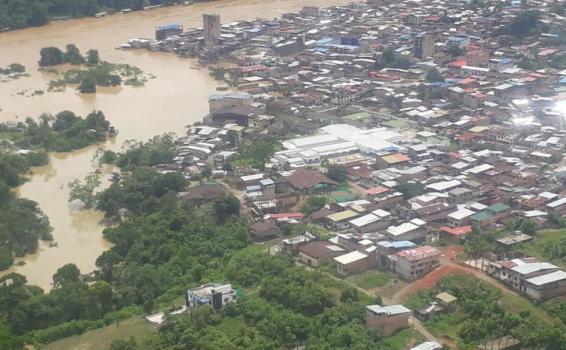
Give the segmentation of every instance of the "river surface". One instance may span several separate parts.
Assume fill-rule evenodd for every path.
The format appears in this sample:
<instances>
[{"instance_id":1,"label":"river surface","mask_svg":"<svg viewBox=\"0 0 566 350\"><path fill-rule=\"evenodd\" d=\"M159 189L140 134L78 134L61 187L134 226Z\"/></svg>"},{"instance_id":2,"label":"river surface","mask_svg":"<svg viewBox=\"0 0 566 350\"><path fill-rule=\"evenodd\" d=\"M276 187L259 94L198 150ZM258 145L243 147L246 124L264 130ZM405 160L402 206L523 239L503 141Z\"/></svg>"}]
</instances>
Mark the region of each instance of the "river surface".
<instances>
[{"instance_id":1,"label":"river surface","mask_svg":"<svg viewBox=\"0 0 566 350\"><path fill-rule=\"evenodd\" d=\"M114 15L99 19L90 18L56 22L43 27L0 33L0 67L16 62L24 65L32 76L0 84L0 122L23 120L28 116L36 118L42 113L55 113L67 109L84 116L94 109L101 110L119 131L117 138L104 144L73 152L52 154L49 165L33 169L30 181L16 190L21 196L36 201L50 220L56 248L42 242L37 253L16 260L26 262L21 266L16 265L2 274L14 271L25 275L30 283L49 290L52 274L65 263L74 263L85 273L93 271L97 257L111 245L102 238L102 214L93 210L83 211L68 203L68 183L77 178L81 179L94 170L92 160L98 147L119 150L125 140L133 139L142 140L167 132L183 133L187 124L200 120L208 111L207 97L215 92L217 83L210 78L206 70L193 69L195 62L171 54L115 50L117 46L134 37L152 38L155 26L174 22L183 24L185 28L202 26L202 13L219 13L223 23L257 17L272 18L287 12L297 11L306 5L322 7L349 3L351 0L233 0L200 3L190 6L170 7L149 11ZM56 45L62 49L69 43L77 45L83 53L92 48L99 50L102 59L115 63L128 63L156 76L141 88L128 87L100 90L94 95L79 95L71 87L62 92L47 92L43 95L25 97L35 90L46 90L50 76L37 71L40 48ZM27 91L22 95L17 93Z\"/></svg>"}]
</instances>

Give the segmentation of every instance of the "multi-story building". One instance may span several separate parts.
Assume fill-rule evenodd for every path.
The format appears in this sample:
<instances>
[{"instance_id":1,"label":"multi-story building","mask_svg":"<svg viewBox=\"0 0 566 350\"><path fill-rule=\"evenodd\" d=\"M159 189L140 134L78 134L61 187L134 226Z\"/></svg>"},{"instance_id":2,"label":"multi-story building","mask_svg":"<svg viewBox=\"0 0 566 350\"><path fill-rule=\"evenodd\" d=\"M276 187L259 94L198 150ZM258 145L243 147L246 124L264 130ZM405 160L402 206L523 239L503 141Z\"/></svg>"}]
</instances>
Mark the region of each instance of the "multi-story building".
<instances>
[{"instance_id":1,"label":"multi-story building","mask_svg":"<svg viewBox=\"0 0 566 350\"><path fill-rule=\"evenodd\" d=\"M232 287L231 284L222 284L214 283L212 284L206 284L194 289L187 290L186 295L186 304L188 309L196 309L203 305L211 305L216 310L220 310L225 306L235 301L237 297L236 292Z\"/></svg>"},{"instance_id":2,"label":"multi-story building","mask_svg":"<svg viewBox=\"0 0 566 350\"><path fill-rule=\"evenodd\" d=\"M401 251L389 257L391 262L390 265L392 269L404 278L408 280L415 280L427 274L440 264L439 259L441 252L436 248L429 246L422 246L417 248Z\"/></svg>"},{"instance_id":3,"label":"multi-story building","mask_svg":"<svg viewBox=\"0 0 566 350\"><path fill-rule=\"evenodd\" d=\"M204 41L206 46L211 46L219 43L221 32L220 28L221 26L220 15L210 14L203 14L203 27Z\"/></svg>"},{"instance_id":4,"label":"multi-story building","mask_svg":"<svg viewBox=\"0 0 566 350\"><path fill-rule=\"evenodd\" d=\"M383 336L389 336L399 330L409 327L408 321L411 314L411 310L402 305L391 305L387 306L373 305L368 305L366 308L366 325L371 328L379 330L380 334Z\"/></svg>"}]
</instances>

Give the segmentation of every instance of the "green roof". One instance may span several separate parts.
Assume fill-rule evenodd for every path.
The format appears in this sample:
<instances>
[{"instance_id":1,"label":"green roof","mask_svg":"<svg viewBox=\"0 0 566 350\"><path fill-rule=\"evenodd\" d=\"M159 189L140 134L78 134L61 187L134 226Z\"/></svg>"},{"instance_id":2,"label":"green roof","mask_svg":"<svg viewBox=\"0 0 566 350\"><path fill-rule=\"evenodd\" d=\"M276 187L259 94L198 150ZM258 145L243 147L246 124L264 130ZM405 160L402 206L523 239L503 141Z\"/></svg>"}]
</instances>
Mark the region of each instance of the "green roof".
<instances>
[{"instance_id":1,"label":"green roof","mask_svg":"<svg viewBox=\"0 0 566 350\"><path fill-rule=\"evenodd\" d=\"M355 113L344 116L343 118L346 119L354 121L359 120L367 119L371 117L372 116L370 113L366 112L357 112L359 113Z\"/></svg>"},{"instance_id":2,"label":"green roof","mask_svg":"<svg viewBox=\"0 0 566 350\"><path fill-rule=\"evenodd\" d=\"M472 221L480 222L483 221L487 220L493 217L494 216L484 211L483 211L481 212L480 212L471 216Z\"/></svg>"},{"instance_id":3,"label":"green roof","mask_svg":"<svg viewBox=\"0 0 566 350\"><path fill-rule=\"evenodd\" d=\"M490 212L495 214L500 213L509 209L510 207L507 205L503 203L498 203L492 205L487 208L486 207L486 211Z\"/></svg>"},{"instance_id":4,"label":"green roof","mask_svg":"<svg viewBox=\"0 0 566 350\"><path fill-rule=\"evenodd\" d=\"M348 210L336 213L327 216L328 219L334 222L337 222L352 218L358 216L359 214L351 210Z\"/></svg>"},{"instance_id":5,"label":"green roof","mask_svg":"<svg viewBox=\"0 0 566 350\"><path fill-rule=\"evenodd\" d=\"M392 127L390 128L401 129L406 128L410 125L406 122L401 120L395 119L391 119L393 120L384 121L382 124L385 126Z\"/></svg>"}]
</instances>

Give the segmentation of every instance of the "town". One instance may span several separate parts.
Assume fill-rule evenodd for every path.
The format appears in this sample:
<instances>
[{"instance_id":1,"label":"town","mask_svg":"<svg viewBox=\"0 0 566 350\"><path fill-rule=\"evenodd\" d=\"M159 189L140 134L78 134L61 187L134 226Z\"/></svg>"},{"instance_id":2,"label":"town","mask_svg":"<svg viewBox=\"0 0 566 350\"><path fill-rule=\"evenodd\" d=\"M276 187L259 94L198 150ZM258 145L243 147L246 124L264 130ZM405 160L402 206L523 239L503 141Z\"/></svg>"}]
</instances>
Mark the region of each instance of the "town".
<instances>
[{"instance_id":1,"label":"town","mask_svg":"<svg viewBox=\"0 0 566 350\"><path fill-rule=\"evenodd\" d=\"M564 245L565 239L557 240L551 230L565 227L566 202L564 150L566 145L566 52L563 41L566 18L557 13L549 1L508 1L489 6L478 3L369 0L362 3L327 8L305 7L300 12L283 14L281 18L222 23L219 15L204 14L202 28L183 29L178 23L156 27L155 39L133 39L119 48L169 52L197 59L208 67L212 76L226 84L219 93L209 97L209 114L177 140L178 153L174 163L157 166L162 172L180 170L194 185L181 194L186 201L202 205L234 194L252 220L250 237L273 254L291 255L305 268L321 270L339 279L358 281L378 275L392 276L400 290L425 288L426 279L440 280L439 272L469 274L538 304L566 294L566 276L563 253L552 255L552 262L531 255L533 245ZM383 305L368 305L366 323L388 335L438 314L452 312L458 298L441 290L432 302L413 311L398 303L401 297L371 284L367 290L380 294ZM187 309L204 302L218 308L237 299L231 285L211 284L188 292ZM482 345L481 349L512 349L521 344L509 334ZM443 341L428 335L428 342L413 349L440 349Z\"/></svg>"},{"instance_id":2,"label":"town","mask_svg":"<svg viewBox=\"0 0 566 350\"><path fill-rule=\"evenodd\" d=\"M226 19L209 6L186 26L181 23L154 23L154 38L122 36L114 53L180 61L184 68L209 80L208 106L195 107L189 123L185 104L181 109L180 134L166 133L145 141L127 140L121 148L102 146L107 139L115 143L116 130L99 110L83 119L70 111L41 115L39 124L33 121L1 123L7 154L0 166L0 193L16 214L31 208L44 233L29 242L33 249L18 252L7 238L0 248L16 268L27 264L14 258L35 252L37 240L51 237L48 219L35 204L12 196L36 166L59 160L48 153L101 145L92 158L87 177L58 185L58 197L66 193L73 229L87 211L103 230L104 246L89 272L69 262L56 270L48 293L26 282L26 276L14 272L0 276L0 304L8 316L0 320L0 343L15 349L30 347L125 350L154 349L376 349L421 350L462 349L501 350L528 349L565 350L566 336L566 3L546 0L462 1L434 0L369 0L322 8L305 3L298 12L278 11L278 18ZM21 63L0 68L4 83L33 75ZM153 0L149 8L167 21L174 11ZM106 89L93 90L85 102L104 102ZM114 17L98 11L91 20L103 24ZM166 120L166 109L151 112ZM70 55L59 50L62 63ZM149 89L163 93L148 80ZM181 83L200 85L186 78Z\"/></svg>"}]
</instances>

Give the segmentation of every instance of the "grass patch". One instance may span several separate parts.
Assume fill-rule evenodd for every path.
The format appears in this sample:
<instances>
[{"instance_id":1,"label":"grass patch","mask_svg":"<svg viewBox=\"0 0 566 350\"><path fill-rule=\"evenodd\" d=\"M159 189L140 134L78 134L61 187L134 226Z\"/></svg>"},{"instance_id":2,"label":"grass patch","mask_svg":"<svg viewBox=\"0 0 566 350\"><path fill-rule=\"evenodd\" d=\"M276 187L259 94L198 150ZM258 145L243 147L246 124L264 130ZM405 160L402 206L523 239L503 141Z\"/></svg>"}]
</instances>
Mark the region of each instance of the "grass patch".
<instances>
[{"instance_id":1,"label":"grass patch","mask_svg":"<svg viewBox=\"0 0 566 350\"><path fill-rule=\"evenodd\" d=\"M112 342L119 339L125 339L134 337L140 340L148 337L158 330L149 324L142 318L138 316L124 321L117 324L110 325L102 328L90 331L80 335L67 338L56 341L41 347L42 350L105 350L109 349Z\"/></svg>"},{"instance_id":2,"label":"grass patch","mask_svg":"<svg viewBox=\"0 0 566 350\"><path fill-rule=\"evenodd\" d=\"M561 258L552 259L546 254L545 249L552 246L559 244L560 240L566 239L566 229L561 229L557 230L542 230L537 233L532 241L520 245L517 249L518 250L524 253L544 261L547 261L563 268L566 268L566 258L559 259Z\"/></svg>"},{"instance_id":3,"label":"grass patch","mask_svg":"<svg viewBox=\"0 0 566 350\"><path fill-rule=\"evenodd\" d=\"M347 277L346 280L351 282L362 288L366 289L370 289L382 287L393 281L395 278L393 275L387 272L372 270L360 274Z\"/></svg>"},{"instance_id":4,"label":"grass patch","mask_svg":"<svg viewBox=\"0 0 566 350\"><path fill-rule=\"evenodd\" d=\"M382 340L376 345L375 349L389 349L402 350L407 349L413 346L417 345L425 340L423 336L417 331L414 329L410 328L401 331L394 335L386 338Z\"/></svg>"},{"instance_id":5,"label":"grass patch","mask_svg":"<svg viewBox=\"0 0 566 350\"><path fill-rule=\"evenodd\" d=\"M241 319L239 318L225 318L217 325L216 325L212 327L223 333L229 336L234 336L238 334L239 330L241 327L245 326L245 322Z\"/></svg>"}]
</instances>

